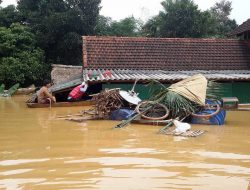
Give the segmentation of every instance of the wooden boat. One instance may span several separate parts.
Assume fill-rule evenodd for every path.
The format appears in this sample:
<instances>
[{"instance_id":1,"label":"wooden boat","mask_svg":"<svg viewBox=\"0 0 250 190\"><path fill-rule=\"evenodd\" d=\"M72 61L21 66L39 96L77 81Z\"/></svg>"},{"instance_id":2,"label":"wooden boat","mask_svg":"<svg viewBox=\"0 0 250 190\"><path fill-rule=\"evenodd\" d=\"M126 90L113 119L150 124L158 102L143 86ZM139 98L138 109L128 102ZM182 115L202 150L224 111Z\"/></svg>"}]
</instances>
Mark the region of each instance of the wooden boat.
<instances>
[{"instance_id":1,"label":"wooden boat","mask_svg":"<svg viewBox=\"0 0 250 190\"><path fill-rule=\"evenodd\" d=\"M16 92L15 91L15 95L26 95L34 93L36 88L33 86L32 87L24 88L18 88Z\"/></svg>"},{"instance_id":2,"label":"wooden boat","mask_svg":"<svg viewBox=\"0 0 250 190\"><path fill-rule=\"evenodd\" d=\"M67 107L82 106L89 106L94 105L94 101L90 101L89 100L85 101L71 102L59 102L53 103L52 102L51 107ZM33 103L32 103L26 103L27 107L32 108L46 108L50 107L50 104Z\"/></svg>"}]
</instances>

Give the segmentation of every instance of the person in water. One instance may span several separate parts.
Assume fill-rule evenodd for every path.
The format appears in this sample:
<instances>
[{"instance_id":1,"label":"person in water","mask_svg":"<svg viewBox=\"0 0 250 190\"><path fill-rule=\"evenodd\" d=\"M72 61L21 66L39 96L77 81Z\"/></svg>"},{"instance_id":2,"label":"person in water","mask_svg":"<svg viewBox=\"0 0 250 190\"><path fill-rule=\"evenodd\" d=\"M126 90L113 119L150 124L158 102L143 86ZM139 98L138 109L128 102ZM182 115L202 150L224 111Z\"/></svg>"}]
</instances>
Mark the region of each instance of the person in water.
<instances>
[{"instance_id":1,"label":"person in water","mask_svg":"<svg viewBox=\"0 0 250 190\"><path fill-rule=\"evenodd\" d=\"M83 82L83 83L77 86L69 93L68 97L68 101L76 101L80 100L87 90L88 86L89 85L85 82Z\"/></svg>"},{"instance_id":2,"label":"person in water","mask_svg":"<svg viewBox=\"0 0 250 190\"><path fill-rule=\"evenodd\" d=\"M54 103L56 102L56 98L49 92L48 88L51 87L52 84L51 83L49 80L45 79L43 83L43 85L41 89L37 92L38 102L39 103L45 104L50 103Z\"/></svg>"}]
</instances>

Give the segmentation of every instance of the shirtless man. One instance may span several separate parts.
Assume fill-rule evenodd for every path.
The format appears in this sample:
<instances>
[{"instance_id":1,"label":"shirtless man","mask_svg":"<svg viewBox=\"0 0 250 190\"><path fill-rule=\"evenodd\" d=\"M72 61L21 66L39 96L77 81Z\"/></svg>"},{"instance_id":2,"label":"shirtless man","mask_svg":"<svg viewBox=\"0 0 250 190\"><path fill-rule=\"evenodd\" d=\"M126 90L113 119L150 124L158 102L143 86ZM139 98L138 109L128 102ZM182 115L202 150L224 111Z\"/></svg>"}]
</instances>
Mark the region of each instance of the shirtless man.
<instances>
[{"instance_id":1,"label":"shirtless man","mask_svg":"<svg viewBox=\"0 0 250 190\"><path fill-rule=\"evenodd\" d=\"M48 88L51 87L51 84L49 80L45 79L43 85L43 87L37 92L38 102L39 103L45 104L48 103L52 102L55 103L56 101L55 97L49 92Z\"/></svg>"}]
</instances>

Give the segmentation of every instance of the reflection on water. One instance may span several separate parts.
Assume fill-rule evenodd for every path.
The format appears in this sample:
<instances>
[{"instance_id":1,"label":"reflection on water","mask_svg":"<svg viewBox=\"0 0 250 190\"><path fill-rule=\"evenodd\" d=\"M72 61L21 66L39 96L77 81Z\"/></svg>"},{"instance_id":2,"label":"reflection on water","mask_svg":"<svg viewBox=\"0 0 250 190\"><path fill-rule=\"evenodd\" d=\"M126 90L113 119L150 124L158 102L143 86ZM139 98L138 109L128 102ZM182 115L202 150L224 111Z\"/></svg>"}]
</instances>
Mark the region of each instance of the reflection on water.
<instances>
[{"instance_id":1,"label":"reflection on water","mask_svg":"<svg viewBox=\"0 0 250 190\"><path fill-rule=\"evenodd\" d=\"M44 189L48 190L91 189L115 190L140 189L193 189L197 190L224 189L247 189L250 176L250 132L249 128L250 118L250 112L228 112L226 126L204 126L194 125L193 128L204 129L209 131L202 136L195 138L181 138L156 134L160 127L156 126L136 125L131 125L123 129L111 129L118 122L104 121L91 121L80 123L75 123L56 118L57 116L79 112L80 107L68 108L53 108L29 109L24 106L25 97L19 96L12 98L0 98L0 105L0 189L17 190Z\"/></svg>"}]
</instances>

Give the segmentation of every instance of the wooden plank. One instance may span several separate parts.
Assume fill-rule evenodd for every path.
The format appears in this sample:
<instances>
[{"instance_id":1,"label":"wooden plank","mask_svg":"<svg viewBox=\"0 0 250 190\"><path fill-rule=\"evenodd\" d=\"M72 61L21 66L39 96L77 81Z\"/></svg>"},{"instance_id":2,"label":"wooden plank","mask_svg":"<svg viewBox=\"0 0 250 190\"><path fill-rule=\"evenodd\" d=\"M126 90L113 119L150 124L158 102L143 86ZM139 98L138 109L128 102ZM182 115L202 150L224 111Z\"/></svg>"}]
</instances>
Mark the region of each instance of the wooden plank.
<instances>
[{"instance_id":1,"label":"wooden plank","mask_svg":"<svg viewBox=\"0 0 250 190\"><path fill-rule=\"evenodd\" d=\"M82 106L89 106L94 105L94 101L81 101L77 102L61 102L53 103L52 102L51 107L67 107ZM26 103L27 107L32 108L46 108L50 107L50 104L46 104L32 103Z\"/></svg>"},{"instance_id":2,"label":"wooden plank","mask_svg":"<svg viewBox=\"0 0 250 190\"><path fill-rule=\"evenodd\" d=\"M238 104L238 108L250 108L250 103L245 103L243 104Z\"/></svg>"},{"instance_id":3,"label":"wooden plank","mask_svg":"<svg viewBox=\"0 0 250 190\"><path fill-rule=\"evenodd\" d=\"M137 124L141 124L156 125L164 125L168 124L171 120L149 120L140 119L136 120L132 120L131 123Z\"/></svg>"}]
</instances>

